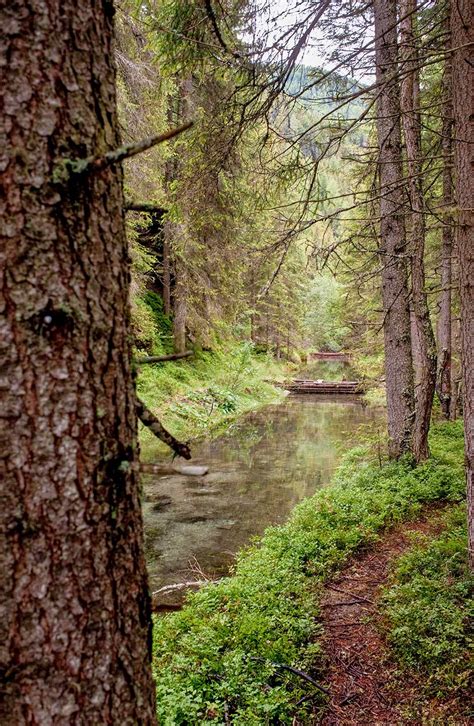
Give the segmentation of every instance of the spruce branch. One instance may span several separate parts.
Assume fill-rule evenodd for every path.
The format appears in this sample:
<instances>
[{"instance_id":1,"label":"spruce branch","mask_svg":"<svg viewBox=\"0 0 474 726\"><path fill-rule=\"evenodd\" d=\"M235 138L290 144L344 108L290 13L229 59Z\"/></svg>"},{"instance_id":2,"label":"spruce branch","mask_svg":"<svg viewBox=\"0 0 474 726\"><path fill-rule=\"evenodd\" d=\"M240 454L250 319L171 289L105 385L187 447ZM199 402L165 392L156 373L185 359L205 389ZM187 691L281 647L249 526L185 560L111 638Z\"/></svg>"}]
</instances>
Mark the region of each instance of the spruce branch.
<instances>
[{"instance_id":1,"label":"spruce branch","mask_svg":"<svg viewBox=\"0 0 474 726\"><path fill-rule=\"evenodd\" d=\"M152 136L137 142L126 144L101 156L91 156L84 159L73 160L69 159L63 159L56 167L53 173L53 181L56 183L61 182L63 183L73 176L91 172L100 171L107 167L121 162L147 150L159 144L172 139L179 135L193 126L194 121L190 121L178 127L170 130L162 134Z\"/></svg>"}]
</instances>

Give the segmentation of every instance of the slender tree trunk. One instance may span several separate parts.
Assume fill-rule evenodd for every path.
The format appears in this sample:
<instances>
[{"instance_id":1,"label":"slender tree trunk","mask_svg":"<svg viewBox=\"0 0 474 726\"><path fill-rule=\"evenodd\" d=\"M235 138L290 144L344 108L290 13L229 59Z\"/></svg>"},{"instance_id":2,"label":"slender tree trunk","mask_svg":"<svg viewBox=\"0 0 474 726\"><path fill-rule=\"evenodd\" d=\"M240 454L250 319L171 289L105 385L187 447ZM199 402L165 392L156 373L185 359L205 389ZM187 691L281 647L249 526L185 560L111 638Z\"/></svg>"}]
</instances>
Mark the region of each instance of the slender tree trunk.
<instances>
[{"instance_id":1,"label":"slender tree trunk","mask_svg":"<svg viewBox=\"0 0 474 726\"><path fill-rule=\"evenodd\" d=\"M186 228L185 221L179 222L168 222L166 227L169 249L172 254L175 283L173 293L173 335L175 352L180 353L186 350L187 299L188 293L186 263L182 255L186 244ZM179 95L177 101L177 117L180 124L189 120L192 112L191 103L191 96L193 88L192 79L188 77L179 84ZM175 158L170 182L179 178L180 166L179 161Z\"/></svg>"},{"instance_id":2,"label":"slender tree trunk","mask_svg":"<svg viewBox=\"0 0 474 726\"><path fill-rule=\"evenodd\" d=\"M162 234L163 240L163 277L162 281L163 291L163 308L165 315L171 315L171 275L170 252L170 243L169 239L170 235L169 229L170 221L165 221Z\"/></svg>"},{"instance_id":3,"label":"slender tree trunk","mask_svg":"<svg viewBox=\"0 0 474 726\"><path fill-rule=\"evenodd\" d=\"M417 42L413 28L417 6L417 0L400 0L400 21L400 55L404 77L401 84L401 108L406 154L406 163L408 175L408 192L410 211L407 217L407 243L411 256L412 301L415 324L417 332L416 338L418 347L419 366L415 373L416 384L415 391L415 416L413 438L413 452L417 462L429 457L428 436L436 382L437 360L436 344L432 326L425 287L424 253L425 247L425 229L422 178L421 122L420 115L420 96Z\"/></svg>"},{"instance_id":4,"label":"slender tree trunk","mask_svg":"<svg viewBox=\"0 0 474 726\"><path fill-rule=\"evenodd\" d=\"M454 190L452 169L453 163L453 146L452 131L453 123L451 58L449 54L450 44L450 24L448 16L446 25L448 33L443 83L444 100L443 105L442 147L443 151L443 206L445 210L443 220L440 282L441 280L440 309L438 323L438 362L437 389L443 415L447 419L451 419L452 385L452 265L454 230L452 211L454 203Z\"/></svg>"},{"instance_id":5,"label":"slender tree trunk","mask_svg":"<svg viewBox=\"0 0 474 726\"><path fill-rule=\"evenodd\" d=\"M456 420L458 415L462 415L462 395L461 386L462 378L461 361L457 362L453 356L451 370L451 389L452 395L450 409L450 420ZM452 351L459 351L459 356L461 353L461 339L460 318L457 316L453 316L451 321L452 331ZM452 260L454 264L453 271L453 281L456 280L459 282L459 274L456 263L456 254Z\"/></svg>"},{"instance_id":6,"label":"slender tree trunk","mask_svg":"<svg viewBox=\"0 0 474 726\"><path fill-rule=\"evenodd\" d=\"M187 308L187 292L186 273L182 260L176 259L174 267L175 271L174 301L173 308L173 325L174 347L176 353L183 353L186 349L186 330Z\"/></svg>"},{"instance_id":7,"label":"slender tree trunk","mask_svg":"<svg viewBox=\"0 0 474 726\"><path fill-rule=\"evenodd\" d=\"M144 561L138 479L136 412L130 365L128 320L129 259L124 229L121 169L117 165L63 180L64 160L101 154L118 146L113 59L113 6L110 1L20 0L2 6L0 21L9 64L2 65L0 91L3 124L0 157L3 215L0 359L3 399L1 408L2 564L0 661L2 674L0 720L3 726L30 724L155 724L153 683L150 666L150 602Z\"/></svg>"},{"instance_id":8,"label":"slender tree trunk","mask_svg":"<svg viewBox=\"0 0 474 726\"><path fill-rule=\"evenodd\" d=\"M172 252L173 236L173 224L169 219L165 218L162 235L163 239L163 276L162 280L163 288L163 309L165 314L169 316L172 311L171 288ZM165 176L164 181L167 194L170 198L172 194L169 186L176 180L177 172L177 158L173 156L167 160L165 167ZM172 97L168 99L168 105L167 116L168 124L171 128L179 124L179 101ZM176 105L176 109L172 108Z\"/></svg>"},{"instance_id":9,"label":"slender tree trunk","mask_svg":"<svg viewBox=\"0 0 474 726\"><path fill-rule=\"evenodd\" d=\"M410 320L405 231L403 214L402 163L399 85L394 76L397 66L397 10L395 0L374 0L376 75L378 83L382 84L378 90L377 111L377 129L379 148L379 176L381 196L380 253L383 266L382 275L382 294L384 314L384 334L389 444L389 453L392 459L412 450L414 404L414 394L410 326Z\"/></svg>"},{"instance_id":10,"label":"slender tree trunk","mask_svg":"<svg viewBox=\"0 0 474 726\"><path fill-rule=\"evenodd\" d=\"M453 0L451 8L451 32L453 52L453 100L456 202L457 212L456 238L459 260L461 318L461 341L463 388L467 490L469 559L471 569L474 569L474 249L473 226L474 192L474 69L472 45L474 38L474 7L471 0Z\"/></svg>"}]
</instances>

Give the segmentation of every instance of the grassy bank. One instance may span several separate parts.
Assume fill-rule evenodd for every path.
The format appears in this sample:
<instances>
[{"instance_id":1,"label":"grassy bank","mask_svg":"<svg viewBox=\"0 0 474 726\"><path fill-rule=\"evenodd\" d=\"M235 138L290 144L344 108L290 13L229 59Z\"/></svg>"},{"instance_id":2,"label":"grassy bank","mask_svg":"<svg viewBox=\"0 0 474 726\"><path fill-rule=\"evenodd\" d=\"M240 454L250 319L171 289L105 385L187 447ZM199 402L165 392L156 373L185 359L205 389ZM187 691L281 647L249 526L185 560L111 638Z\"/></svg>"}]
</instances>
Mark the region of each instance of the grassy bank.
<instances>
[{"instance_id":1,"label":"grassy bank","mask_svg":"<svg viewBox=\"0 0 474 726\"><path fill-rule=\"evenodd\" d=\"M434 539L419 536L412 549L398 560L382 601L387 627L386 637L402 669L420 674L425 695L439 694L445 697L468 686L469 678L472 674L472 660L469 664L469 648L472 643L472 631L468 626L473 623L474 609L473 595L474 579L469 575L466 558L467 545L465 505L455 507L443 516L445 529L441 535Z\"/></svg>"},{"instance_id":2,"label":"grassy bank","mask_svg":"<svg viewBox=\"0 0 474 726\"><path fill-rule=\"evenodd\" d=\"M142 366L138 377L137 388L140 396L152 411L157 414L162 422L177 438L190 439L219 432L231 420L255 408L281 400L284 394L269 381L284 380L285 367L267 354L256 354L249 344L227 346L214 352L196 352L193 358L168 363ZM161 446L149 431L141 428L141 445L144 459L150 450L170 453L166 446Z\"/></svg>"},{"instance_id":3,"label":"grassy bank","mask_svg":"<svg viewBox=\"0 0 474 726\"><path fill-rule=\"evenodd\" d=\"M168 725L213 723L246 725L275 723L290 724L296 713L304 718L306 704L298 701L317 689L281 665L307 670L322 681L325 675L318 673L318 588L361 544L370 542L390 523L416 517L424 503L440 500L461 501L464 490L462 425L457 422L436 426L431 435L432 459L414 469L408 461L389 464L381 468L365 462L360 448L340 469L332 486L298 505L286 526L268 528L261 541L239 554L234 575L191 596L182 612L156 620L154 636L154 662L160 723Z\"/></svg>"}]
</instances>

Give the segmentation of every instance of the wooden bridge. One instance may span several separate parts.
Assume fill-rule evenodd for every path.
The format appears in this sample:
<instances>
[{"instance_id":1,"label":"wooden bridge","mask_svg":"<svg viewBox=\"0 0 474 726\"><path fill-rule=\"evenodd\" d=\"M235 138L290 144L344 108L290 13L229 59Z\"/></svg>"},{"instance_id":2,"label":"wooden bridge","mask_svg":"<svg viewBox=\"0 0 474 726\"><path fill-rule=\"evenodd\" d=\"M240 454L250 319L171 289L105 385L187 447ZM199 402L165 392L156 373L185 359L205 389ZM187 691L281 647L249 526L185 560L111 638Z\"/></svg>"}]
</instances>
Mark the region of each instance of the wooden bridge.
<instances>
[{"instance_id":1,"label":"wooden bridge","mask_svg":"<svg viewBox=\"0 0 474 726\"><path fill-rule=\"evenodd\" d=\"M355 395L365 393L361 383L357 381L330 381L318 380L296 379L285 385L285 389L292 393L305 394L346 394Z\"/></svg>"},{"instance_id":2,"label":"wooden bridge","mask_svg":"<svg viewBox=\"0 0 474 726\"><path fill-rule=\"evenodd\" d=\"M317 351L313 351L308 354L308 360L323 360L339 362L349 362L351 358L351 352L339 352Z\"/></svg>"}]
</instances>

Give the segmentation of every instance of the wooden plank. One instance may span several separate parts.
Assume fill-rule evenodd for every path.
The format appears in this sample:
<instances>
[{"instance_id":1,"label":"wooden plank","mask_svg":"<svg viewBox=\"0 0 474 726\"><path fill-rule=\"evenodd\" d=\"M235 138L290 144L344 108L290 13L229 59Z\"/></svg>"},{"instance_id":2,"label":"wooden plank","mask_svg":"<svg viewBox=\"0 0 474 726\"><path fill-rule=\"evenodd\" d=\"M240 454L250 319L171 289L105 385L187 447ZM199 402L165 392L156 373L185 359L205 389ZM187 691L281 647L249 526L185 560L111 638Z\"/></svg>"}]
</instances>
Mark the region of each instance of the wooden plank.
<instances>
[{"instance_id":1,"label":"wooden plank","mask_svg":"<svg viewBox=\"0 0 474 726\"><path fill-rule=\"evenodd\" d=\"M330 381L318 380L296 379L285 386L289 391L294 393L317 394L354 394L363 393L363 388L360 382L356 381Z\"/></svg>"}]
</instances>

